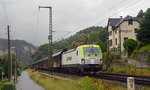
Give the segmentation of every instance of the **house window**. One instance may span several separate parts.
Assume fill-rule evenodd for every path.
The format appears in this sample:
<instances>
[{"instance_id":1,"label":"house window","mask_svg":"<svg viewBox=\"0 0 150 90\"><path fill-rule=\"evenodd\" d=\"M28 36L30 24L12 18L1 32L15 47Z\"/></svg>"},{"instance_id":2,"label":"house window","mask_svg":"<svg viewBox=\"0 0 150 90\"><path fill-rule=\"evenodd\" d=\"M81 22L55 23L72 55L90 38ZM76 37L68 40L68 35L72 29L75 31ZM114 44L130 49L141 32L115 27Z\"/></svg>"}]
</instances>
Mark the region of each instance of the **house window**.
<instances>
[{"instance_id":1,"label":"house window","mask_svg":"<svg viewBox=\"0 0 150 90\"><path fill-rule=\"evenodd\" d=\"M128 39L128 37L124 37L124 41Z\"/></svg>"},{"instance_id":2,"label":"house window","mask_svg":"<svg viewBox=\"0 0 150 90\"><path fill-rule=\"evenodd\" d=\"M109 34L110 37L112 35L112 31L110 31Z\"/></svg>"},{"instance_id":3,"label":"house window","mask_svg":"<svg viewBox=\"0 0 150 90\"><path fill-rule=\"evenodd\" d=\"M134 31L134 33L137 33L137 30L139 29L135 28Z\"/></svg>"},{"instance_id":4,"label":"house window","mask_svg":"<svg viewBox=\"0 0 150 90\"><path fill-rule=\"evenodd\" d=\"M129 18L128 25L133 25L133 21L134 20L130 19Z\"/></svg>"},{"instance_id":5,"label":"house window","mask_svg":"<svg viewBox=\"0 0 150 90\"><path fill-rule=\"evenodd\" d=\"M109 40L109 46L112 46L112 40L113 39Z\"/></svg>"},{"instance_id":6,"label":"house window","mask_svg":"<svg viewBox=\"0 0 150 90\"><path fill-rule=\"evenodd\" d=\"M117 37L116 39L116 46L117 44Z\"/></svg>"}]
</instances>

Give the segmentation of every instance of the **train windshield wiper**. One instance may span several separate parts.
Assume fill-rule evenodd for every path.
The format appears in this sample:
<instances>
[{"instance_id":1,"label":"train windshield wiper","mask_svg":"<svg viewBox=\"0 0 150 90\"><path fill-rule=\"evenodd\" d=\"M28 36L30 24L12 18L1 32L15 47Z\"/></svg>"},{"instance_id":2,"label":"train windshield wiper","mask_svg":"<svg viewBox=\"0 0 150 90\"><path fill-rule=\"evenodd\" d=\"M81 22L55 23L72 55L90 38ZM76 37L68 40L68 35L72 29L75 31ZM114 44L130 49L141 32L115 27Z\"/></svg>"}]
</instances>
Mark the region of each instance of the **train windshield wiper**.
<instances>
[{"instance_id":1,"label":"train windshield wiper","mask_svg":"<svg viewBox=\"0 0 150 90\"><path fill-rule=\"evenodd\" d=\"M93 48L91 48L91 50L96 57L98 55L95 53Z\"/></svg>"}]
</instances>

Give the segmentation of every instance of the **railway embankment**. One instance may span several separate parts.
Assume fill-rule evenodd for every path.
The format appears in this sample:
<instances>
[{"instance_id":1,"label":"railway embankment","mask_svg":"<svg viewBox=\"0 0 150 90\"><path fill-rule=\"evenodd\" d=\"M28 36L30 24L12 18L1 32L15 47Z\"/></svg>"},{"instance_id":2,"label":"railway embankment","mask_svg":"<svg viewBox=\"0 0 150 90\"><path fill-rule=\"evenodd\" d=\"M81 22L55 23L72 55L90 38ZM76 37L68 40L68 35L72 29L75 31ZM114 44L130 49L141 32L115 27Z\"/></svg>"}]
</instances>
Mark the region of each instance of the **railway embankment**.
<instances>
[{"instance_id":1,"label":"railway embankment","mask_svg":"<svg viewBox=\"0 0 150 90\"><path fill-rule=\"evenodd\" d=\"M102 79L97 79L91 78L87 76L78 78L77 80L72 80L70 77L72 76L70 75L65 76L64 74L62 78L61 76L57 74L56 76L52 75L48 75L48 73L44 75L43 76L43 71L42 73L34 70L29 69L26 71L28 71L30 78L36 82L38 84L47 90L50 89L57 90L61 89L62 90L123 90L127 89L127 88L120 86L115 85L116 81L113 82L108 84L109 83L105 84ZM140 90L145 90L145 88L140 88ZM119 83L118 81L117 83Z\"/></svg>"}]
</instances>

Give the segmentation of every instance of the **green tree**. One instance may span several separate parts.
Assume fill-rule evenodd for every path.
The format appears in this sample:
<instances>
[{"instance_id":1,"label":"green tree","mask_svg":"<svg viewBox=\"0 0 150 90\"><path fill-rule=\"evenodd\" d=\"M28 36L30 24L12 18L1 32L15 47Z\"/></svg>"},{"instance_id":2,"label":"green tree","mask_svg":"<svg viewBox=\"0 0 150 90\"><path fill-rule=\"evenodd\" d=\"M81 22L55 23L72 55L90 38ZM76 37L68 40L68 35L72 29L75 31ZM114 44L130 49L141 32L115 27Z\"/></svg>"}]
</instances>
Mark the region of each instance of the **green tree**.
<instances>
[{"instance_id":1,"label":"green tree","mask_svg":"<svg viewBox=\"0 0 150 90\"><path fill-rule=\"evenodd\" d=\"M102 50L102 52L106 52L106 47L102 41L100 40L95 43L100 46Z\"/></svg>"},{"instance_id":2,"label":"green tree","mask_svg":"<svg viewBox=\"0 0 150 90\"><path fill-rule=\"evenodd\" d=\"M99 38L99 33L95 32L91 32L93 33L90 33L89 40L87 41L92 42L96 42Z\"/></svg>"},{"instance_id":3,"label":"green tree","mask_svg":"<svg viewBox=\"0 0 150 90\"><path fill-rule=\"evenodd\" d=\"M144 15L144 18L140 26L140 28L137 32L137 36L136 34L138 40L145 45L148 44L150 44L150 8L148 9L147 10Z\"/></svg>"},{"instance_id":4,"label":"green tree","mask_svg":"<svg viewBox=\"0 0 150 90\"><path fill-rule=\"evenodd\" d=\"M35 61L46 57L47 55L48 57L48 44L43 44L45 45L41 45L35 52L31 57L32 57L33 61Z\"/></svg>"},{"instance_id":5,"label":"green tree","mask_svg":"<svg viewBox=\"0 0 150 90\"><path fill-rule=\"evenodd\" d=\"M137 16L137 18L139 18L143 19L144 14L143 10L140 10Z\"/></svg>"},{"instance_id":6,"label":"green tree","mask_svg":"<svg viewBox=\"0 0 150 90\"><path fill-rule=\"evenodd\" d=\"M106 27L104 28L101 30L100 30L99 34L99 38L104 44L105 45L106 45L107 37L106 38L107 34L107 28Z\"/></svg>"},{"instance_id":7,"label":"green tree","mask_svg":"<svg viewBox=\"0 0 150 90\"><path fill-rule=\"evenodd\" d=\"M124 41L123 45L125 49L129 49L128 50L129 55L131 55L131 54L137 45L137 42L134 40L132 39L128 39Z\"/></svg>"},{"instance_id":8,"label":"green tree","mask_svg":"<svg viewBox=\"0 0 150 90\"><path fill-rule=\"evenodd\" d=\"M7 77L8 73L8 54L7 53L3 55L2 56L2 68L4 69L4 73ZM15 65L16 57L14 52L11 52L12 64L12 74L15 74Z\"/></svg>"}]
</instances>

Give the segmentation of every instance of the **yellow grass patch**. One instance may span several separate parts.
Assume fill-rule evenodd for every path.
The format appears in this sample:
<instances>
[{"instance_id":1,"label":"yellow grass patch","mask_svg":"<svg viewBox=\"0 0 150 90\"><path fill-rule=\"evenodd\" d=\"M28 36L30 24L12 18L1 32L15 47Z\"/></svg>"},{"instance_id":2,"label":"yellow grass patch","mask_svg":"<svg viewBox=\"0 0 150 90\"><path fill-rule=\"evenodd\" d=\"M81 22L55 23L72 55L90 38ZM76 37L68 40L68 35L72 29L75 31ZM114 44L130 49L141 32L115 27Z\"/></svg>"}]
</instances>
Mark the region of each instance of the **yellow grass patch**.
<instances>
[{"instance_id":1,"label":"yellow grass patch","mask_svg":"<svg viewBox=\"0 0 150 90\"><path fill-rule=\"evenodd\" d=\"M79 84L75 82L70 80L61 80L53 78L48 77L36 71L34 71L33 73L31 69L26 70L28 71L29 75L31 78L32 79L38 84L47 90L81 90L81 87L78 85Z\"/></svg>"}]
</instances>

